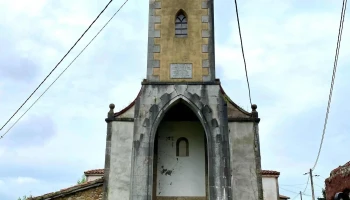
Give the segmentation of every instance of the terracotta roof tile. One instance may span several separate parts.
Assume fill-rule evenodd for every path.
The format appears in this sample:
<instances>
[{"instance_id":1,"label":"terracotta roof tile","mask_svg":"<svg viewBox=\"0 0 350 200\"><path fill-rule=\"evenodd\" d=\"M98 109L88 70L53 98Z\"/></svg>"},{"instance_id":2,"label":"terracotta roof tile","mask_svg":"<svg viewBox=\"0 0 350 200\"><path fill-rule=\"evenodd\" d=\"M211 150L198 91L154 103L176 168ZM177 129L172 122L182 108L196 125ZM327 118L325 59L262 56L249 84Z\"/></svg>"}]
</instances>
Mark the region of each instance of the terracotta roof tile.
<instances>
[{"instance_id":1,"label":"terracotta roof tile","mask_svg":"<svg viewBox=\"0 0 350 200\"><path fill-rule=\"evenodd\" d=\"M261 170L261 174L264 175L280 175L280 172L271 170Z\"/></svg>"},{"instance_id":2,"label":"terracotta roof tile","mask_svg":"<svg viewBox=\"0 0 350 200\"><path fill-rule=\"evenodd\" d=\"M84 172L85 175L98 174L102 174L103 176L104 172L104 169L92 169L94 170L89 170Z\"/></svg>"},{"instance_id":3,"label":"terracotta roof tile","mask_svg":"<svg viewBox=\"0 0 350 200\"><path fill-rule=\"evenodd\" d=\"M279 195L280 199L289 199L291 198L283 195Z\"/></svg>"},{"instance_id":4,"label":"terracotta roof tile","mask_svg":"<svg viewBox=\"0 0 350 200\"><path fill-rule=\"evenodd\" d=\"M41 200L49 198L51 198L55 197L60 196L67 193L75 192L80 189L84 189L83 188L95 185L96 187L102 184L104 179L102 176L101 178L91 181L86 182L81 184L76 185L63 189L62 189L58 191L45 194L40 196L30 198L27 200Z\"/></svg>"}]
</instances>

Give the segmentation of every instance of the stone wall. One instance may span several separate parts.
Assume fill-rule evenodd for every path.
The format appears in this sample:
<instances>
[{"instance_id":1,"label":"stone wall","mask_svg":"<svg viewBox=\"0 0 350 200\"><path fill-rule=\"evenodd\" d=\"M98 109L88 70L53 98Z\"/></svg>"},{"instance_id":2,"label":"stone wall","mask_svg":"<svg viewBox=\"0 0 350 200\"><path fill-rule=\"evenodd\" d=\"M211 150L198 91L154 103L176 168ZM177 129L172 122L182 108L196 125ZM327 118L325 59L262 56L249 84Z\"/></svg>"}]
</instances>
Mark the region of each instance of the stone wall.
<instances>
[{"instance_id":1,"label":"stone wall","mask_svg":"<svg viewBox=\"0 0 350 200\"><path fill-rule=\"evenodd\" d=\"M102 200L102 196L103 192L102 193L103 188L102 185L97 187L96 187L85 190L71 194L69 194L63 197L59 197L54 200Z\"/></svg>"},{"instance_id":2,"label":"stone wall","mask_svg":"<svg viewBox=\"0 0 350 200\"><path fill-rule=\"evenodd\" d=\"M341 192L345 189L350 189L350 161L346 163L346 164L335 169L330 173L330 177L325 180L326 188L326 194L327 200L333 200L334 197L336 193Z\"/></svg>"}]
</instances>

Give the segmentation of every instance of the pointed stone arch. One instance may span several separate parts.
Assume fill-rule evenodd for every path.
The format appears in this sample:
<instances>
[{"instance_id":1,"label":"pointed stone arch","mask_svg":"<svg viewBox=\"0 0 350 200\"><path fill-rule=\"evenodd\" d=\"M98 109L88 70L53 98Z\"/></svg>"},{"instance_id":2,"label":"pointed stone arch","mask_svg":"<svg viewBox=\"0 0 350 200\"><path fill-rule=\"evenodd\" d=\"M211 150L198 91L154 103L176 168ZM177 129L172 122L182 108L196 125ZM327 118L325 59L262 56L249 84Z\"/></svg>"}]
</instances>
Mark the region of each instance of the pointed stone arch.
<instances>
[{"instance_id":1,"label":"pointed stone arch","mask_svg":"<svg viewBox=\"0 0 350 200\"><path fill-rule=\"evenodd\" d=\"M231 186L230 171L228 133L226 105L220 93L218 86L204 85L199 88L191 85L179 85L169 86L165 85L155 91L153 86L144 85L142 90L142 94L135 103L135 117L133 141L133 147L131 171L131 193L132 199L143 199L152 200L155 196L153 188L154 174L154 154L157 129L167 112L178 103L184 104L191 110L198 119L203 128L204 136L206 138L207 154L207 180L207 194L208 199L226 199L231 197ZM212 95L212 99L207 97Z\"/></svg>"},{"instance_id":2,"label":"pointed stone arch","mask_svg":"<svg viewBox=\"0 0 350 200\"><path fill-rule=\"evenodd\" d=\"M171 99L165 104L159 107L158 114L152 125L150 133L150 152L152 152L151 159L153 160L152 165L153 175L149 180L148 185L152 184L152 199L155 200L159 198L164 199L188 196L198 194L194 196L199 199L207 199L209 196L209 164L208 151L211 151L210 146L208 149L208 140L211 140L212 131L210 130L210 126L202 113L207 111L205 109L201 109L193 102L185 96L180 94ZM192 166L192 164L186 167L186 164L182 163L180 168L175 167L171 169L168 168L169 163L174 163L183 162L201 163L202 169L198 168L198 175L204 180L196 183L197 189L193 188L192 187L191 192L187 192L182 189L180 193L169 193L169 188L165 189L166 185L159 187L158 185L170 180L172 180L173 187L179 186L179 182L174 181L167 173L173 173L173 177L179 176L175 173L188 173L187 167ZM185 120L187 122L165 121L169 116L174 114L172 111L179 108L186 109L193 114L191 119L196 118L196 120L192 122ZM203 151L192 151L190 158L189 155L189 140L193 146L193 144L203 146ZM188 184L193 185L194 181L198 181L198 177L192 180L191 173L186 176L188 178L180 180L183 181L180 185L184 185ZM184 157L179 155L179 142L185 142L186 146L186 152ZM164 143L169 135L172 138L174 143L174 148L170 147ZM177 155L173 157L163 156L165 155L159 157L158 150L163 153L168 151L168 153L174 152ZM178 123L185 123L193 131L186 133L186 129L180 128ZM171 123L171 127L176 128L172 134L164 132ZM203 138L203 140L194 140L193 136L196 137ZM203 156L202 159L197 160L201 154ZM163 145L158 146L159 142ZM193 128L192 125L196 125ZM171 167L174 164L170 164Z\"/></svg>"},{"instance_id":3,"label":"pointed stone arch","mask_svg":"<svg viewBox=\"0 0 350 200\"><path fill-rule=\"evenodd\" d=\"M201 123L205 131L206 136L208 143L212 142L208 136L211 132L210 127L204 115L208 112L210 112L210 110L197 107L196 103L192 101L185 96L181 94L176 96L167 103L160 109L158 107L159 111L158 114L155 119L150 131L150 141L148 142L152 143L155 139L155 134L158 128L159 124L162 120L166 113L175 105L180 102L186 105L187 106L194 112Z\"/></svg>"}]
</instances>

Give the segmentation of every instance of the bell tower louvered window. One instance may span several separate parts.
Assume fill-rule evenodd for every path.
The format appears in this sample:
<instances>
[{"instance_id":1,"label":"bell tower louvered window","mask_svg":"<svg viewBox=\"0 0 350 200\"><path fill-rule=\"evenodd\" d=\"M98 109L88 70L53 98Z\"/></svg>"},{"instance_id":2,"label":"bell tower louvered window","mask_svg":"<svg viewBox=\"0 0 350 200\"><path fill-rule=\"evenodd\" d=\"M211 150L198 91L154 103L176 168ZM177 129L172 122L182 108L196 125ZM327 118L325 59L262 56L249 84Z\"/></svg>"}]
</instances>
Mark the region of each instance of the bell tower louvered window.
<instances>
[{"instance_id":1,"label":"bell tower louvered window","mask_svg":"<svg viewBox=\"0 0 350 200\"><path fill-rule=\"evenodd\" d=\"M175 35L178 37L186 37L188 33L188 29L187 18L185 12L182 10L181 10L177 13L175 23Z\"/></svg>"}]
</instances>

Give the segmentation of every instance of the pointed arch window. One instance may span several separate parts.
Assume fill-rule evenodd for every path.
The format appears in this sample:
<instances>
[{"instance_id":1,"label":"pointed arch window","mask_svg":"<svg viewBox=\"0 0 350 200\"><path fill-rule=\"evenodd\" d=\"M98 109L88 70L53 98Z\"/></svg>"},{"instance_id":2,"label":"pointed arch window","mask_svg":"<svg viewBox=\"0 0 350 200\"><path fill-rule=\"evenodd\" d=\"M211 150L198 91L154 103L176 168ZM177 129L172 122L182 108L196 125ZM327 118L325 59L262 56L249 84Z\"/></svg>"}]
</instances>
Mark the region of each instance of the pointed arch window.
<instances>
[{"instance_id":1,"label":"pointed arch window","mask_svg":"<svg viewBox=\"0 0 350 200\"><path fill-rule=\"evenodd\" d=\"M187 19L185 12L182 10L181 10L177 13L175 21L175 35L178 37L186 37L187 35L188 30Z\"/></svg>"},{"instance_id":2,"label":"pointed arch window","mask_svg":"<svg viewBox=\"0 0 350 200\"><path fill-rule=\"evenodd\" d=\"M183 137L182 137L178 139L176 143L176 156L181 157L188 157L189 155L189 144L187 139Z\"/></svg>"}]
</instances>

